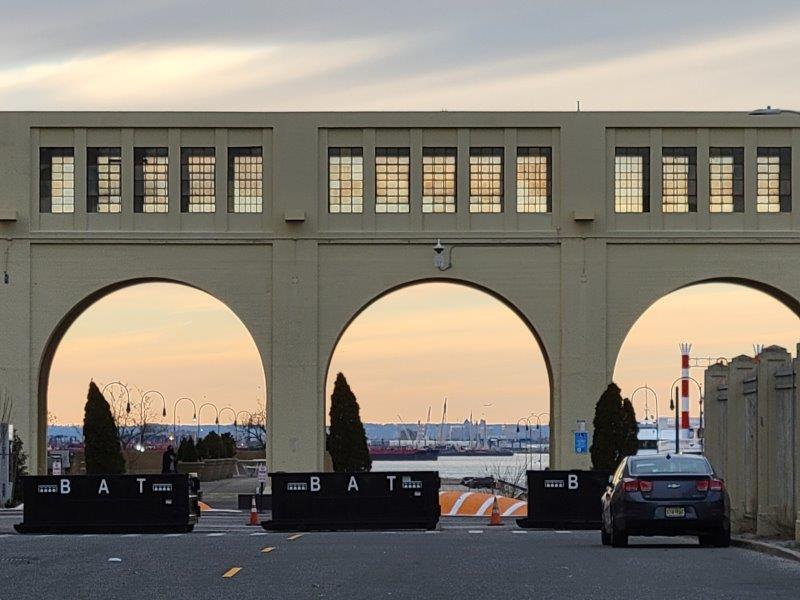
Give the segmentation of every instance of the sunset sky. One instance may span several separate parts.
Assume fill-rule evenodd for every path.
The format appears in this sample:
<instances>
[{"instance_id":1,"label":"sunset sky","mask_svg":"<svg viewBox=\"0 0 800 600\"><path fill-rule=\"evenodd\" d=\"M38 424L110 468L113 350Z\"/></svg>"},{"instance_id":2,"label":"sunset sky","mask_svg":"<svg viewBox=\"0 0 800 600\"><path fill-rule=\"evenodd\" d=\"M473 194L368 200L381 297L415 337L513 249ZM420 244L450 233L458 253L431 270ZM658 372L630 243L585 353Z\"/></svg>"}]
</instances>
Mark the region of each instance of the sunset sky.
<instances>
[{"instance_id":1,"label":"sunset sky","mask_svg":"<svg viewBox=\"0 0 800 600\"><path fill-rule=\"evenodd\" d=\"M91 0L75 3L47 0L34 3L4 3L0 28L0 107L5 110L158 110L573 110L578 99L584 110L749 110L767 105L800 109L800 5L794 1L752 2L673 1L668 3L513 1L388 2L283 0L218 3L204 0L163 0L113 4ZM436 420L446 395L452 420L473 414L494 421L514 421L527 413L547 410L548 386L538 346L516 316L487 296L459 286L405 289L371 306L345 335L333 360L333 371L344 370L361 400L366 420L395 420L401 406L403 419L417 421L431 405ZM252 411L265 399L264 375L251 339L238 319L213 299L186 288L156 285L126 290L101 300L75 323L57 352L50 382L51 411L60 422L79 421L88 380L121 380L145 389L158 388L170 399L184 395ZM727 356L750 351L753 343L793 344L800 339L800 321L776 302L754 292L708 286L684 290L657 303L638 323L621 354L615 377L625 391L649 382L667 405L668 384L676 377L679 341L693 341L696 355Z\"/></svg>"}]
</instances>

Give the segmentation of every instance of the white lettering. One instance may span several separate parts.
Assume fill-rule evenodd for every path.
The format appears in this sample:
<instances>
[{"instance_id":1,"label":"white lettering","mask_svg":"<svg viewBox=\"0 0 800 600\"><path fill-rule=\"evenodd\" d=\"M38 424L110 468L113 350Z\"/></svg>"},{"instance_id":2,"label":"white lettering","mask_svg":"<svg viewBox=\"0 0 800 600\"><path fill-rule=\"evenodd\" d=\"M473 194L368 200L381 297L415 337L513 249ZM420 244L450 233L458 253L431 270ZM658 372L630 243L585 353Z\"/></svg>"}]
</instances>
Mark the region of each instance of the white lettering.
<instances>
[{"instance_id":1,"label":"white lettering","mask_svg":"<svg viewBox=\"0 0 800 600\"><path fill-rule=\"evenodd\" d=\"M350 481L348 485L347 491L349 492L353 490L358 491L359 491L358 485L356 481L355 476L351 476Z\"/></svg>"},{"instance_id":2,"label":"white lettering","mask_svg":"<svg viewBox=\"0 0 800 600\"><path fill-rule=\"evenodd\" d=\"M320 491L321 487L320 482L320 478L317 476L312 476L310 479L310 491L315 492L316 492Z\"/></svg>"},{"instance_id":3,"label":"white lettering","mask_svg":"<svg viewBox=\"0 0 800 600\"><path fill-rule=\"evenodd\" d=\"M143 483L147 480L144 478L137 478L137 482L139 483L139 493L142 494L143 492Z\"/></svg>"},{"instance_id":4,"label":"white lettering","mask_svg":"<svg viewBox=\"0 0 800 600\"><path fill-rule=\"evenodd\" d=\"M578 476L575 474L569 474L568 477L568 489L573 490L574 490L578 489L579 485L578 480Z\"/></svg>"},{"instance_id":5,"label":"white lettering","mask_svg":"<svg viewBox=\"0 0 800 600\"><path fill-rule=\"evenodd\" d=\"M70 481L66 479L62 479L61 481L60 479L60 493L63 494L70 494L71 492L71 488Z\"/></svg>"},{"instance_id":6,"label":"white lettering","mask_svg":"<svg viewBox=\"0 0 800 600\"><path fill-rule=\"evenodd\" d=\"M98 494L105 493L105 494L109 494L109 489L107 483L105 479L102 479L98 490Z\"/></svg>"},{"instance_id":7,"label":"white lettering","mask_svg":"<svg viewBox=\"0 0 800 600\"><path fill-rule=\"evenodd\" d=\"M394 489L394 482L396 478L396 476L395 475L386 476L389 483L389 491L393 491Z\"/></svg>"}]
</instances>

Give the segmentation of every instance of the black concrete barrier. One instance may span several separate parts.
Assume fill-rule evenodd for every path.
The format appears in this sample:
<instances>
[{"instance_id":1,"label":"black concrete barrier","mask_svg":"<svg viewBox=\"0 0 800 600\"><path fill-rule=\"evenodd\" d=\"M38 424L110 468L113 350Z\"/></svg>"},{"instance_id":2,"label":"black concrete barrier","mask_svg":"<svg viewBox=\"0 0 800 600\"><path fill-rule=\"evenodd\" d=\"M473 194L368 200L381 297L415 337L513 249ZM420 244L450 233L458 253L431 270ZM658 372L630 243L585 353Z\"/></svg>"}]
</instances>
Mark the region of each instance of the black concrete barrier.
<instances>
[{"instance_id":1,"label":"black concrete barrier","mask_svg":"<svg viewBox=\"0 0 800 600\"><path fill-rule=\"evenodd\" d=\"M272 506L272 499L271 494L238 494L238 510L251 511L252 498L255 496L257 510L259 513L271 510Z\"/></svg>"},{"instance_id":2,"label":"black concrete barrier","mask_svg":"<svg viewBox=\"0 0 800 600\"><path fill-rule=\"evenodd\" d=\"M518 526L526 528L559 529L600 529L602 520L601 498L608 484L609 471L553 471L527 471L528 491L528 516L517 520Z\"/></svg>"},{"instance_id":3,"label":"black concrete barrier","mask_svg":"<svg viewBox=\"0 0 800 600\"><path fill-rule=\"evenodd\" d=\"M23 522L14 526L19 533L134 533L191 532L200 515L198 502L199 482L183 474L156 474L150 475L83 475L61 476L28 476L22 478L24 499Z\"/></svg>"},{"instance_id":4,"label":"black concrete barrier","mask_svg":"<svg viewBox=\"0 0 800 600\"><path fill-rule=\"evenodd\" d=\"M270 530L301 530L408 529L435 529L440 516L439 497L440 481L437 472L312 473L292 473L272 472L272 520L263 522L263 528Z\"/></svg>"}]
</instances>

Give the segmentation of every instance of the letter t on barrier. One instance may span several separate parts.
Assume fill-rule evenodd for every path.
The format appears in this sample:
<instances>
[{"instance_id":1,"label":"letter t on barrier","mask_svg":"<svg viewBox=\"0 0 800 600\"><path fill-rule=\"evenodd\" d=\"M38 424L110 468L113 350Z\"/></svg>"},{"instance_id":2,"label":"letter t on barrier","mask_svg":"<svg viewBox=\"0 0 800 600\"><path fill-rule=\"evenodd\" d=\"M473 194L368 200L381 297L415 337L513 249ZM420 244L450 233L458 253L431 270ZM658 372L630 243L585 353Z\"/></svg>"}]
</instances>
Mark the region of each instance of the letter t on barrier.
<instances>
[{"instance_id":1,"label":"letter t on barrier","mask_svg":"<svg viewBox=\"0 0 800 600\"><path fill-rule=\"evenodd\" d=\"M389 491L393 491L394 489L394 482L396 478L396 476L395 475L386 476L389 483Z\"/></svg>"},{"instance_id":2,"label":"letter t on barrier","mask_svg":"<svg viewBox=\"0 0 800 600\"><path fill-rule=\"evenodd\" d=\"M142 494L143 492L143 483L147 480L144 478L137 478L136 480L139 484L139 493Z\"/></svg>"}]
</instances>

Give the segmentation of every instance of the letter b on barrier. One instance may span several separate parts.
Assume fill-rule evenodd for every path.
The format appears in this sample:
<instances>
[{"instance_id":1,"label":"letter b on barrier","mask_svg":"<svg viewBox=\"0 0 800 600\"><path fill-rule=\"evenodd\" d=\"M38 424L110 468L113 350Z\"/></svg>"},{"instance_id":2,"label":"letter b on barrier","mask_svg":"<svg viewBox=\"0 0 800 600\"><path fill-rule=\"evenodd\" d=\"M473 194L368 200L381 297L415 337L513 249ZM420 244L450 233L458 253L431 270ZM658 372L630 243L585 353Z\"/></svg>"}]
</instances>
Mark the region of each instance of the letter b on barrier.
<instances>
[{"instance_id":1,"label":"letter b on barrier","mask_svg":"<svg viewBox=\"0 0 800 600\"><path fill-rule=\"evenodd\" d=\"M579 483L577 474L569 474L567 479L568 489L571 490L577 490L579 487Z\"/></svg>"},{"instance_id":2,"label":"letter b on barrier","mask_svg":"<svg viewBox=\"0 0 800 600\"><path fill-rule=\"evenodd\" d=\"M319 492L321 488L320 482L320 478L317 476L313 476L311 477L310 478L310 491L313 492Z\"/></svg>"},{"instance_id":3,"label":"letter b on barrier","mask_svg":"<svg viewBox=\"0 0 800 600\"><path fill-rule=\"evenodd\" d=\"M61 481L60 479L60 493L63 494L70 494L71 492L71 488L70 481L66 479L62 479Z\"/></svg>"}]
</instances>

